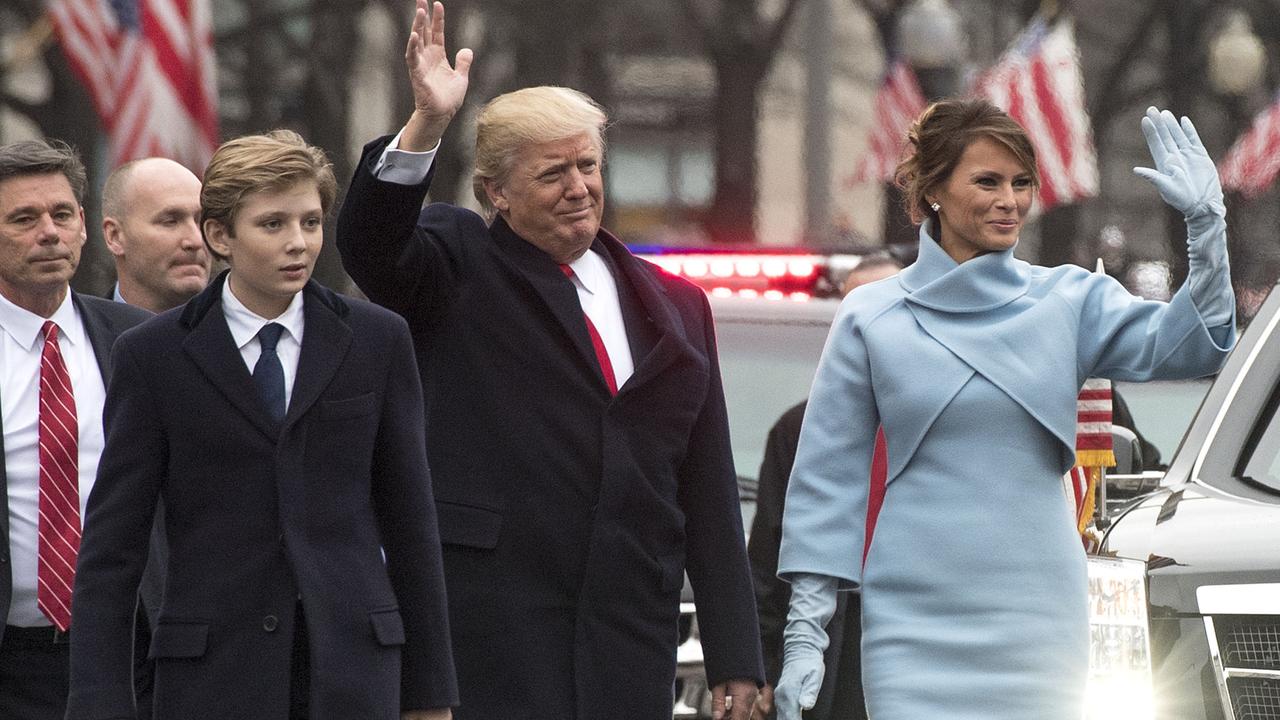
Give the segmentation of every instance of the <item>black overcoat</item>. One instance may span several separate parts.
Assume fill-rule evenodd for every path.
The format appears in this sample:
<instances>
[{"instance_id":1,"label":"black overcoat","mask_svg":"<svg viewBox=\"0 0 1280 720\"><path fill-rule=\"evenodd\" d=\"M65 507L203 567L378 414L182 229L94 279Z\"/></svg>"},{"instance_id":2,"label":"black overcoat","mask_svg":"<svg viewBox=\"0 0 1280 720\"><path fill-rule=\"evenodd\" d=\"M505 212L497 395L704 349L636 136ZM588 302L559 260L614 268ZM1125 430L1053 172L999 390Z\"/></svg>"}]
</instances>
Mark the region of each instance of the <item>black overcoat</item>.
<instances>
[{"instance_id":1,"label":"black overcoat","mask_svg":"<svg viewBox=\"0 0 1280 720\"><path fill-rule=\"evenodd\" d=\"M414 336L427 402L427 442L439 515L461 699L457 719L547 720L615 718L670 718L681 588L686 568L696 596L708 679L762 678L756 620L711 314L703 291L632 256L618 240L602 230L594 243L615 277L636 371L612 397L599 370L574 286L549 256L514 233L501 218L488 227L477 214L441 203L419 211L430 179L412 187L378 181L370 172L386 144L386 138L367 145L338 219L337 244L348 272L371 299L404 315Z\"/></svg>"},{"instance_id":2,"label":"black overcoat","mask_svg":"<svg viewBox=\"0 0 1280 720\"><path fill-rule=\"evenodd\" d=\"M163 498L168 552L164 593L150 651L155 662L154 716L187 720L289 717L292 639L297 606L304 608L310 647L310 717L314 720L399 719L400 710L447 706L456 702L436 521L423 440L421 391L408 331L400 318L367 302L344 299L312 282L304 288L304 328L299 362L287 414L279 424L269 416L229 330L220 303L225 274L189 303L156 317L117 340L104 415L107 443L86 515L73 604L70 720L133 717L131 642L134 604L157 500Z\"/></svg>"}]
</instances>

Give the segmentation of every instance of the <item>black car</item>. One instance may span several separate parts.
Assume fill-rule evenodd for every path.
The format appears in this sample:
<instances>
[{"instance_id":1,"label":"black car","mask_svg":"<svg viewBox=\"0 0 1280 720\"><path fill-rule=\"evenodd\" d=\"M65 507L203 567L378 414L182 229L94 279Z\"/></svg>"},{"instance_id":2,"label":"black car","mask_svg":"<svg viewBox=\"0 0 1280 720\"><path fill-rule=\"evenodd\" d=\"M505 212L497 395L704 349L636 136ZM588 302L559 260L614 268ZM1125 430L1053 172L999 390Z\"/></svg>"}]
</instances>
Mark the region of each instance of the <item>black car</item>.
<instances>
[{"instance_id":1,"label":"black car","mask_svg":"<svg viewBox=\"0 0 1280 720\"><path fill-rule=\"evenodd\" d=\"M1196 720L1280 720L1280 330L1280 293L1272 293L1251 323L1211 387L1157 489L1100 519L1101 549L1090 558L1092 645L1089 717ZM1132 479L1113 478L1113 490Z\"/></svg>"}]
</instances>

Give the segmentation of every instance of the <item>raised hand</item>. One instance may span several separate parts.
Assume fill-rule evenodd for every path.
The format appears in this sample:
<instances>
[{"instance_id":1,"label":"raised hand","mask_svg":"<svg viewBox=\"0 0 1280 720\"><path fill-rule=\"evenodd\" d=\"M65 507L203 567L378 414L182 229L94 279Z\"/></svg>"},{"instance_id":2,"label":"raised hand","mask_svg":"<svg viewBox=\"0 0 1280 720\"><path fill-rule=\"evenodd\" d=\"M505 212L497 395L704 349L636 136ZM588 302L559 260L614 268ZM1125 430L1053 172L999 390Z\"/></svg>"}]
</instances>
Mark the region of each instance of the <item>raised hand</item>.
<instances>
[{"instance_id":1,"label":"raised hand","mask_svg":"<svg viewBox=\"0 0 1280 720\"><path fill-rule=\"evenodd\" d=\"M1217 170L1204 147L1192 122L1184 116L1179 123L1171 112L1149 107L1140 123L1156 168L1135 167L1133 172L1153 183L1166 203L1178 210L1187 218L1210 214L1225 216L1222 191Z\"/></svg>"},{"instance_id":2,"label":"raised hand","mask_svg":"<svg viewBox=\"0 0 1280 720\"><path fill-rule=\"evenodd\" d=\"M401 148L408 150L424 150L434 146L463 102L469 82L469 72L473 57L472 50L465 49L458 50L453 67L449 63L445 49L445 31L444 8L442 2L434 2L429 15L428 0L415 0L417 5L405 54L406 64L414 97L414 113L401 139Z\"/></svg>"}]
</instances>

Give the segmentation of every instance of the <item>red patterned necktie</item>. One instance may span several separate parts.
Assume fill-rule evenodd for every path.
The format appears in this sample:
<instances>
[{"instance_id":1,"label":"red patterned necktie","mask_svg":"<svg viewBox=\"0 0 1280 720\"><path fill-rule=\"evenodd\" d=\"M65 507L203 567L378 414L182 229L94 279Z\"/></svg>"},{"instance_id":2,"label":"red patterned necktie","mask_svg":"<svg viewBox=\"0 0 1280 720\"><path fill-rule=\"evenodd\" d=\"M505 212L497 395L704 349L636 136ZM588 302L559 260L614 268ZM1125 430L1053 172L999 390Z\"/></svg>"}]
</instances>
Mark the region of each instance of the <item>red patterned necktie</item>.
<instances>
[{"instance_id":1,"label":"red patterned necktie","mask_svg":"<svg viewBox=\"0 0 1280 720\"><path fill-rule=\"evenodd\" d=\"M607 350L601 337L590 317L584 311L583 316L596 356L606 383L612 394L617 395L617 385L611 362ZM567 277L572 278L574 274L573 268L566 264L559 264L560 269Z\"/></svg>"},{"instance_id":2,"label":"red patterned necktie","mask_svg":"<svg viewBox=\"0 0 1280 720\"><path fill-rule=\"evenodd\" d=\"M39 434L38 608L64 633L71 623L71 602L76 560L81 538L78 459L78 426L73 390L57 337L59 328L53 321L46 321L43 327L45 341L41 357L39 404Z\"/></svg>"}]
</instances>

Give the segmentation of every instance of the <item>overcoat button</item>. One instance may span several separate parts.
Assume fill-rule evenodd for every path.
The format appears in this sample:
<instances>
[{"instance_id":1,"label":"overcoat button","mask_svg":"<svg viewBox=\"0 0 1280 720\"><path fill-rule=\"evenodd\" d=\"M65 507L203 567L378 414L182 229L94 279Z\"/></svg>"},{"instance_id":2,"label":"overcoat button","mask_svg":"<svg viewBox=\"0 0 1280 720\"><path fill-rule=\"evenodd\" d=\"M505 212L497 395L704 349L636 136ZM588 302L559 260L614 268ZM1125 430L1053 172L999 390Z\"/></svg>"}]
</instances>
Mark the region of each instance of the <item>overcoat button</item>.
<instances>
[{"instance_id":1,"label":"overcoat button","mask_svg":"<svg viewBox=\"0 0 1280 720\"><path fill-rule=\"evenodd\" d=\"M263 618L263 622L262 626L265 631L270 632L274 632L277 628L279 623L278 618L274 615L268 615Z\"/></svg>"}]
</instances>

